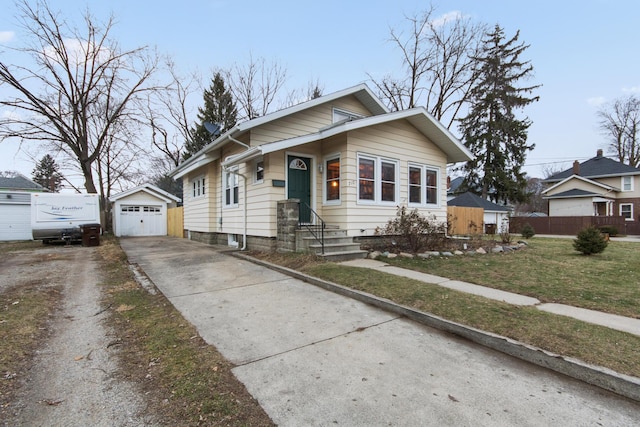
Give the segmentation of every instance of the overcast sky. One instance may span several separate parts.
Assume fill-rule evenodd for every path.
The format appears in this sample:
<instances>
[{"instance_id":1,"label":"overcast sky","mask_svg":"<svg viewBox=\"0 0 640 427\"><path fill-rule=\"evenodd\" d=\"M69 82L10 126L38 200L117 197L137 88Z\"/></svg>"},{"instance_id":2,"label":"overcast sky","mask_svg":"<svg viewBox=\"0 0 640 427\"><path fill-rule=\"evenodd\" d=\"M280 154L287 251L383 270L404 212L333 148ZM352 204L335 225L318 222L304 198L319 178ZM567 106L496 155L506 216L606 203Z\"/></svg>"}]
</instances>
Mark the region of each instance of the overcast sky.
<instances>
[{"instance_id":1,"label":"overcast sky","mask_svg":"<svg viewBox=\"0 0 640 427\"><path fill-rule=\"evenodd\" d=\"M388 73L397 74L399 63L398 50L388 41L390 28L406 28L405 15L412 15L425 9L429 2L414 0L320 1L186 0L179 2L135 0L88 1L57 0L49 2L72 22L87 7L101 20L112 11L118 20L113 34L124 47L155 46L161 52L171 54L182 71L199 70L207 83L213 69L248 63L250 55L276 61L288 70L287 89L306 88L309 81L319 81L325 94L368 81L367 73L378 77ZM598 129L596 111L604 103L640 90L638 43L640 39L640 3L635 0L534 1L490 0L447 0L434 3L437 16L456 11L478 22L502 26L508 39L520 29L520 40L530 45L521 58L530 61L534 68L534 78L522 84L543 84L537 91L540 101L527 107L524 113L534 122L529 131L529 141L537 146L528 156L525 170L532 176L542 176L544 167L567 168L574 159L583 160L595 156L597 148L606 148L606 141ZM24 42L16 22L16 10L10 1L5 1L0 16L0 52L3 61L19 64L20 58L1 46L19 46ZM34 164L16 142L2 142L0 146L0 170L16 170L30 177Z\"/></svg>"}]
</instances>

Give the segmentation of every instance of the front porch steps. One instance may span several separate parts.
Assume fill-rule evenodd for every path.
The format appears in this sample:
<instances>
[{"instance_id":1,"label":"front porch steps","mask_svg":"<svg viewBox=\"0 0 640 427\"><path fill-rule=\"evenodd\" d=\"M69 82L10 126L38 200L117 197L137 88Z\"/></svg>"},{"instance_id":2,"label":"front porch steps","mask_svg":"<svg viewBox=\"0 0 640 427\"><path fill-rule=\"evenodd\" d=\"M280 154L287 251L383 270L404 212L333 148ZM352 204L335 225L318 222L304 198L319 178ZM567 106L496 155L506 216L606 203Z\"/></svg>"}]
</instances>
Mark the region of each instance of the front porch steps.
<instances>
[{"instance_id":1,"label":"front porch steps","mask_svg":"<svg viewBox=\"0 0 640 427\"><path fill-rule=\"evenodd\" d=\"M348 236L346 230L341 230L335 227L326 227L324 234L324 254L322 254L322 245L308 230L302 229L296 231L297 250L314 253L330 261L337 262L358 259L364 259L368 252L360 249L360 244L353 242L353 237Z\"/></svg>"}]
</instances>

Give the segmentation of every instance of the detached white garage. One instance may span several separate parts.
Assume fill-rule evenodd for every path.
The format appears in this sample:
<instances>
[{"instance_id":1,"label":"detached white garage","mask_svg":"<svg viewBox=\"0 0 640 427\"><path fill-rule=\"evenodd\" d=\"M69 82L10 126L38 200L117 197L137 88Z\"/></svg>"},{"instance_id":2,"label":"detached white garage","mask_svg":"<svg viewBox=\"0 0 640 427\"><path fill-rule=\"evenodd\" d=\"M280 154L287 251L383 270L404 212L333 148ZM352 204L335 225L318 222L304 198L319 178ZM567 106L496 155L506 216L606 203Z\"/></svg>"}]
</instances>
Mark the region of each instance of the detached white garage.
<instances>
[{"instance_id":1,"label":"detached white garage","mask_svg":"<svg viewBox=\"0 0 640 427\"><path fill-rule=\"evenodd\" d=\"M30 193L22 192L0 192L0 241L32 240L31 223L31 216Z\"/></svg>"},{"instance_id":2,"label":"detached white garage","mask_svg":"<svg viewBox=\"0 0 640 427\"><path fill-rule=\"evenodd\" d=\"M112 206L113 228L115 236L160 236L167 235L167 208L175 207L181 199L151 184L144 184L111 197Z\"/></svg>"}]
</instances>

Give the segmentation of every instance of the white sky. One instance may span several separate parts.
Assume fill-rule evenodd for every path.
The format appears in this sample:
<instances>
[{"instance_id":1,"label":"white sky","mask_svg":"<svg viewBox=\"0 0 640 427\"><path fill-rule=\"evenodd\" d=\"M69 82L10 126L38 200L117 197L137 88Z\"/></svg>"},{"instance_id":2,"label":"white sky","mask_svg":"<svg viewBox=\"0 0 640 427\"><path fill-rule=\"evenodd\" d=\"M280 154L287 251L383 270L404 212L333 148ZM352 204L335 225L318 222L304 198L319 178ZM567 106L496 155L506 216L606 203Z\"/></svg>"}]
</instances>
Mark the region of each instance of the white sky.
<instances>
[{"instance_id":1,"label":"white sky","mask_svg":"<svg viewBox=\"0 0 640 427\"><path fill-rule=\"evenodd\" d=\"M186 0L181 2L130 0L93 1L51 0L54 9L59 10L71 21L79 18L86 5L99 20L113 11L118 22L113 34L125 48L149 45L171 55L182 71L199 70L207 87L213 68L247 63L250 55L276 61L288 71L287 89L306 88L308 82L319 80L325 94L368 81L367 73L376 76L398 72L398 52L388 40L390 27L398 29L407 25L403 17L424 10L429 4L424 0L309 1L219 0ZM532 62L535 74L533 79L522 84L543 84L536 93L542 99L526 108L525 114L534 122L529 131L529 141L537 146L528 156L525 170L532 176L542 176L543 165L551 163L556 169L569 167L574 159L582 160L595 156L597 148L606 148L606 141L598 129L596 113L598 105L640 89L638 42L640 38L640 3L635 0L533 1L525 2L509 0L447 0L433 3L437 8L437 16L456 11L490 25L501 24L508 39L520 30L520 40L530 45L521 58ZM22 45L14 7L7 1L0 17L0 54L5 62L20 61L1 47ZM17 170L29 177L35 164L16 142L1 142L0 147L0 170Z\"/></svg>"}]
</instances>

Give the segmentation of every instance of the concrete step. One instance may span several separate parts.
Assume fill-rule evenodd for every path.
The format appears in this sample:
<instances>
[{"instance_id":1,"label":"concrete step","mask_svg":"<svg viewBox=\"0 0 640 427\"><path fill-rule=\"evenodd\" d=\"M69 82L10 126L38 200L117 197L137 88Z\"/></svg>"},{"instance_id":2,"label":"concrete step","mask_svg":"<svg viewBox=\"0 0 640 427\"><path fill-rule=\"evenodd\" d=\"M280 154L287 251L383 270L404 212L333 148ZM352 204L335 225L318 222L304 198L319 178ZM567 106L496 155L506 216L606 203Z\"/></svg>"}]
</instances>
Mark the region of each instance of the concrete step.
<instances>
[{"instance_id":1,"label":"concrete step","mask_svg":"<svg viewBox=\"0 0 640 427\"><path fill-rule=\"evenodd\" d=\"M347 251L333 252L327 253L326 250L324 255L317 255L328 261L337 262L347 261L359 259L364 259L367 255L368 252L363 250L350 250L352 251Z\"/></svg>"},{"instance_id":2,"label":"concrete step","mask_svg":"<svg viewBox=\"0 0 640 427\"><path fill-rule=\"evenodd\" d=\"M327 242L325 239L325 253L341 252L348 251L356 251L360 250L360 244L352 241L348 242ZM309 249L315 250L317 254L320 254L323 246L319 243L309 244Z\"/></svg>"}]
</instances>

